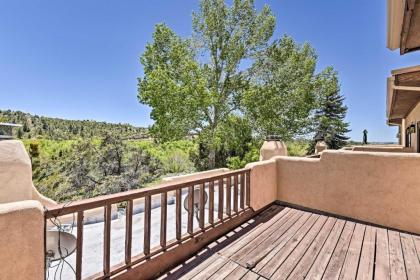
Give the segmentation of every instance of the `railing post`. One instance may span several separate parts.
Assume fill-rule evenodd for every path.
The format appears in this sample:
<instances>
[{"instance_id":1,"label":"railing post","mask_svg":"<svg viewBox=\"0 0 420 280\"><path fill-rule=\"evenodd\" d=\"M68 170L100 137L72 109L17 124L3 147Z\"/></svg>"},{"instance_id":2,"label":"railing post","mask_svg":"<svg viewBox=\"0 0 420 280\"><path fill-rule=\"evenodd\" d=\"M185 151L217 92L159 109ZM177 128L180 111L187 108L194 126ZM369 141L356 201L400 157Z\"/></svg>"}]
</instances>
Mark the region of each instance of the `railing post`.
<instances>
[{"instance_id":1,"label":"railing post","mask_svg":"<svg viewBox=\"0 0 420 280\"><path fill-rule=\"evenodd\" d=\"M199 228L200 226L201 230L204 230L204 224L205 214L204 216L205 210L205 196L204 183L202 183L201 185L200 183L199 196Z\"/></svg>"},{"instance_id":2,"label":"railing post","mask_svg":"<svg viewBox=\"0 0 420 280\"><path fill-rule=\"evenodd\" d=\"M233 208L235 213L238 213L238 175L236 174L233 176L234 180L234 184L233 201Z\"/></svg>"},{"instance_id":3,"label":"railing post","mask_svg":"<svg viewBox=\"0 0 420 280\"><path fill-rule=\"evenodd\" d=\"M182 189L177 189L176 192L176 232L176 238L179 242L181 239L181 235L182 219L181 221L182 214L181 210L182 210L181 205Z\"/></svg>"},{"instance_id":4,"label":"railing post","mask_svg":"<svg viewBox=\"0 0 420 280\"><path fill-rule=\"evenodd\" d=\"M77 216L77 231L76 260L76 280L81 280L82 278L82 265L83 245L83 230L84 212L82 211L78 211Z\"/></svg>"},{"instance_id":5,"label":"railing post","mask_svg":"<svg viewBox=\"0 0 420 280\"><path fill-rule=\"evenodd\" d=\"M223 179L219 179L218 182L218 217L221 222L223 219L224 198L224 181Z\"/></svg>"},{"instance_id":6,"label":"railing post","mask_svg":"<svg viewBox=\"0 0 420 280\"><path fill-rule=\"evenodd\" d=\"M228 217L231 217L231 176L229 175L226 179L226 213Z\"/></svg>"},{"instance_id":7,"label":"railing post","mask_svg":"<svg viewBox=\"0 0 420 280\"><path fill-rule=\"evenodd\" d=\"M166 247L166 243L167 223L167 193L165 192L161 194L161 219L160 238L160 244L163 249L167 248Z\"/></svg>"},{"instance_id":8,"label":"railing post","mask_svg":"<svg viewBox=\"0 0 420 280\"><path fill-rule=\"evenodd\" d=\"M129 200L127 203L126 212L126 228L125 247L125 263L130 265L131 261L132 234L132 230L133 210L133 200Z\"/></svg>"},{"instance_id":9,"label":"railing post","mask_svg":"<svg viewBox=\"0 0 420 280\"><path fill-rule=\"evenodd\" d=\"M246 206L250 207L250 170L247 170L246 173Z\"/></svg>"},{"instance_id":10,"label":"railing post","mask_svg":"<svg viewBox=\"0 0 420 280\"><path fill-rule=\"evenodd\" d=\"M104 251L103 255L104 259L103 262L103 266L104 276L108 276L110 272L110 251L111 231L111 211L112 209L111 204L107 204L104 208Z\"/></svg>"},{"instance_id":11,"label":"railing post","mask_svg":"<svg viewBox=\"0 0 420 280\"><path fill-rule=\"evenodd\" d=\"M144 242L143 249L144 255L148 256L150 253L150 245L151 225L151 197L152 196L148 195L145 198L144 217Z\"/></svg>"},{"instance_id":12,"label":"railing post","mask_svg":"<svg viewBox=\"0 0 420 280\"><path fill-rule=\"evenodd\" d=\"M214 182L213 180L209 182L209 188L208 186L209 194L209 222L212 226L214 223Z\"/></svg>"},{"instance_id":13,"label":"railing post","mask_svg":"<svg viewBox=\"0 0 420 280\"><path fill-rule=\"evenodd\" d=\"M193 227L194 209L194 186L189 186L188 189L188 218L187 231L191 236L193 233Z\"/></svg>"},{"instance_id":14,"label":"railing post","mask_svg":"<svg viewBox=\"0 0 420 280\"><path fill-rule=\"evenodd\" d=\"M243 211L244 208L245 194L245 172L242 172L240 175L240 207Z\"/></svg>"}]
</instances>

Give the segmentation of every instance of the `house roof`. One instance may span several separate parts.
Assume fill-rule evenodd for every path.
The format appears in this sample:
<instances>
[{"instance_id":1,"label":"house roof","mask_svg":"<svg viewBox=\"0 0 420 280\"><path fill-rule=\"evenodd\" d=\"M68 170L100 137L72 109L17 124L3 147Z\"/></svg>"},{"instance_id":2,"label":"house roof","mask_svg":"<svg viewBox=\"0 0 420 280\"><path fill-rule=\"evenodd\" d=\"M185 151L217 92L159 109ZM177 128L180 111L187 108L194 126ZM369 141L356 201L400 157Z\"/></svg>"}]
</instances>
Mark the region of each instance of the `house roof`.
<instances>
[{"instance_id":1,"label":"house roof","mask_svg":"<svg viewBox=\"0 0 420 280\"><path fill-rule=\"evenodd\" d=\"M420 101L420 66L414 66L391 71L392 76L387 79L387 116L389 124L401 124L402 119L407 117L408 115Z\"/></svg>"},{"instance_id":2,"label":"house roof","mask_svg":"<svg viewBox=\"0 0 420 280\"><path fill-rule=\"evenodd\" d=\"M420 49L420 0L388 0L387 27L387 47L392 50L399 49L401 54L403 54Z\"/></svg>"}]
</instances>

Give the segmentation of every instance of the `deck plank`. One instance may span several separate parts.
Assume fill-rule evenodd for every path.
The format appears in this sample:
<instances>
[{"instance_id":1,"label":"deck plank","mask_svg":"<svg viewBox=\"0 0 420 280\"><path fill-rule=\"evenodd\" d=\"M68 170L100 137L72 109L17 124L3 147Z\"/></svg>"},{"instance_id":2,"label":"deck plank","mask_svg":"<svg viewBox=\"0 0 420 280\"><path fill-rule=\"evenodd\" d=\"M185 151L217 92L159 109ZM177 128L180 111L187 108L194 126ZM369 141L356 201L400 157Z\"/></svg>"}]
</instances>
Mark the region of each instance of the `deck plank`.
<instances>
[{"instance_id":1,"label":"deck plank","mask_svg":"<svg viewBox=\"0 0 420 280\"><path fill-rule=\"evenodd\" d=\"M404 233L400 233L401 243L404 256L404 259L407 277L409 279L419 279L420 277L420 264L416 250L415 245L412 238L409 234Z\"/></svg>"},{"instance_id":2,"label":"deck plank","mask_svg":"<svg viewBox=\"0 0 420 280\"><path fill-rule=\"evenodd\" d=\"M297 212L290 210L284 214L278 215L280 218L275 220L275 219L266 223L266 226L257 230L253 231L252 239L245 239L238 243L238 250L231 255L231 259L239 262L243 258L251 251L255 248L259 246L264 240L270 237L273 233L277 231L280 226L285 224L288 220L293 218L294 216L298 215ZM226 253L222 255L227 256Z\"/></svg>"},{"instance_id":3,"label":"deck plank","mask_svg":"<svg viewBox=\"0 0 420 280\"><path fill-rule=\"evenodd\" d=\"M228 275L236 269L239 265L234 262L229 260L226 264L215 272L211 277L207 278L209 280L225 279ZM202 277L201 279L203 279Z\"/></svg>"},{"instance_id":4,"label":"deck plank","mask_svg":"<svg viewBox=\"0 0 420 280\"><path fill-rule=\"evenodd\" d=\"M345 224L345 220L338 220L334 226L331 233L329 237L322 248L308 272L306 276L307 279L321 279L324 272L328 264L341 235Z\"/></svg>"},{"instance_id":5,"label":"deck plank","mask_svg":"<svg viewBox=\"0 0 420 280\"><path fill-rule=\"evenodd\" d=\"M420 261L420 236L413 236L412 235L413 239L417 253L419 261Z\"/></svg>"},{"instance_id":6,"label":"deck plank","mask_svg":"<svg viewBox=\"0 0 420 280\"><path fill-rule=\"evenodd\" d=\"M240 256L236 256L235 260L242 265L251 269L273 249L280 246L278 241L288 237L284 237L286 232L288 232L290 228L294 226L296 228L294 231L292 228L292 232L296 232L297 229L308 219L310 215L306 213L300 212L295 212L291 218L287 220L284 224L279 226L276 231L275 231L267 238L257 246L252 247L250 251L245 255Z\"/></svg>"},{"instance_id":7,"label":"deck plank","mask_svg":"<svg viewBox=\"0 0 420 280\"><path fill-rule=\"evenodd\" d=\"M312 215L309 213L304 213L299 219L299 220L292 225L282 236L274 241L274 243L270 243L262 244L252 252L254 255L254 257L249 259L247 263L247 268L252 268L255 272L259 272L285 245L296 233L305 223ZM271 240L266 240L271 242Z\"/></svg>"},{"instance_id":8,"label":"deck plank","mask_svg":"<svg viewBox=\"0 0 420 280\"><path fill-rule=\"evenodd\" d=\"M326 241L334 231L336 225L337 219L332 217L329 217L323 228L319 234L295 267L289 277L291 279L304 279L309 271L322 248Z\"/></svg>"},{"instance_id":9,"label":"deck plank","mask_svg":"<svg viewBox=\"0 0 420 280\"><path fill-rule=\"evenodd\" d=\"M354 279L354 277L357 273L358 265L362 247L365 230L366 226L362 224L356 224L347 252L340 275L339 279L346 280Z\"/></svg>"},{"instance_id":10,"label":"deck plank","mask_svg":"<svg viewBox=\"0 0 420 280\"><path fill-rule=\"evenodd\" d=\"M320 216L316 214L312 214L310 218L307 221L293 237L293 238L288 241L282 249L282 250L277 253L274 257L270 259L266 265L259 271L259 274L264 277L269 278L274 274L277 269L285 260L288 256L296 247L315 223Z\"/></svg>"},{"instance_id":11,"label":"deck plank","mask_svg":"<svg viewBox=\"0 0 420 280\"><path fill-rule=\"evenodd\" d=\"M405 267L402 250L400 237L399 233L395 231L390 230L388 231L389 243L390 264L391 272L391 279L407 279L407 276L405 271Z\"/></svg>"},{"instance_id":12,"label":"deck plank","mask_svg":"<svg viewBox=\"0 0 420 280\"><path fill-rule=\"evenodd\" d=\"M223 257L219 255L218 256L213 262L207 264L206 268L205 268L193 277L191 278L186 278L189 279L196 280L207 279L209 278L221 268L229 262L229 259Z\"/></svg>"},{"instance_id":13,"label":"deck plank","mask_svg":"<svg viewBox=\"0 0 420 280\"><path fill-rule=\"evenodd\" d=\"M271 279L279 279L283 280L288 278L288 277L295 267L296 265L301 259L307 251L307 250L319 235L322 237L322 233L326 232L325 236L330 231L334 223L334 219L330 219L326 229L323 230L324 226L329 218L325 216L320 216L316 222L310 230L301 241L295 249L280 266L277 270L272 276Z\"/></svg>"},{"instance_id":14,"label":"deck plank","mask_svg":"<svg viewBox=\"0 0 420 280\"><path fill-rule=\"evenodd\" d=\"M375 252L376 232L376 228L370 226L366 226L365 232L360 259L359 267L357 273L357 279L373 279L374 275Z\"/></svg>"},{"instance_id":15,"label":"deck plank","mask_svg":"<svg viewBox=\"0 0 420 280\"><path fill-rule=\"evenodd\" d=\"M346 255L351 239L355 227L355 223L347 221L342 232L339 240L336 246L326 269L323 276L320 276L324 279L338 279L339 275L340 275L341 271Z\"/></svg>"},{"instance_id":16,"label":"deck plank","mask_svg":"<svg viewBox=\"0 0 420 280\"><path fill-rule=\"evenodd\" d=\"M243 280L250 280L265 279L261 277L257 274L251 271L249 271L240 279Z\"/></svg>"},{"instance_id":17,"label":"deck plank","mask_svg":"<svg viewBox=\"0 0 420 280\"><path fill-rule=\"evenodd\" d=\"M375 275L376 279L390 279L390 275L389 254L389 250L388 233L386 229L381 228L377 228L376 231L377 232L376 237L376 254Z\"/></svg>"},{"instance_id":18,"label":"deck plank","mask_svg":"<svg viewBox=\"0 0 420 280\"><path fill-rule=\"evenodd\" d=\"M231 273L224 278L226 280L235 280L240 279L245 275L247 274L249 270L239 265L231 272Z\"/></svg>"},{"instance_id":19,"label":"deck plank","mask_svg":"<svg viewBox=\"0 0 420 280\"><path fill-rule=\"evenodd\" d=\"M250 242L263 232L269 228L274 222L282 217L288 213L292 209L288 208L282 209L281 210L277 207L273 206L268 211L264 211L261 215L256 218L260 221L268 220L266 222L260 223L255 227L253 228L251 232L244 236L240 238L230 246L225 248L220 251L220 254L226 257L230 257L241 249L243 245L241 244Z\"/></svg>"}]
</instances>

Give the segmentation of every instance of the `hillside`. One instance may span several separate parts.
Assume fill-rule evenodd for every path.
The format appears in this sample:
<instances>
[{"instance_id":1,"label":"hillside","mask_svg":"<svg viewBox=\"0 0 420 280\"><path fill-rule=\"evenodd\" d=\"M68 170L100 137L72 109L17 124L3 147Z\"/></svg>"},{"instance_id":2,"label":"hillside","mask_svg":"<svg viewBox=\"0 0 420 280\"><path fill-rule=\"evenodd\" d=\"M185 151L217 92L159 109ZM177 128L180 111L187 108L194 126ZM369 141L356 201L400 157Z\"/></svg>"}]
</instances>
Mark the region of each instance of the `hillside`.
<instances>
[{"instance_id":1,"label":"hillside","mask_svg":"<svg viewBox=\"0 0 420 280\"><path fill-rule=\"evenodd\" d=\"M102 137L106 134L110 134L117 135L124 139L143 139L148 137L148 128L137 127L127 124L117 124L87 120L70 120L55 118L45 117L22 112L20 111L0 110L0 122L7 122L21 124L23 127L14 131L15 137L21 139L31 139L35 138L40 139L44 138L52 140L70 140L84 138Z\"/></svg>"}]
</instances>

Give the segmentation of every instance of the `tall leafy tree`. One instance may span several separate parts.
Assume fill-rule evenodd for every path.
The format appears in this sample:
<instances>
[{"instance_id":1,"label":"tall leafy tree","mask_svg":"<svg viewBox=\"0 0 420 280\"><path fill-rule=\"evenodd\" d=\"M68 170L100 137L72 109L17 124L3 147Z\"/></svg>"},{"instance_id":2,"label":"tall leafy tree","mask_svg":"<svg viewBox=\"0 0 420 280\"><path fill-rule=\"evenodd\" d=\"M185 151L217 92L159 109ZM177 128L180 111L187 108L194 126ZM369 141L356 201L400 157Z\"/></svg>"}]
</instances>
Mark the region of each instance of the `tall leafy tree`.
<instances>
[{"instance_id":1,"label":"tall leafy tree","mask_svg":"<svg viewBox=\"0 0 420 280\"><path fill-rule=\"evenodd\" d=\"M284 140L289 140L296 135L308 133L307 129L309 125L309 116L314 108L316 97L316 92L314 91L315 79L314 75L317 57L313 48L308 44L298 45L291 37L286 36L276 41L268 48L264 52L260 53L251 69L253 80L252 85L245 95L242 102L245 112L251 121L255 130L263 136L271 134L279 135Z\"/></svg>"},{"instance_id":2,"label":"tall leafy tree","mask_svg":"<svg viewBox=\"0 0 420 280\"><path fill-rule=\"evenodd\" d=\"M151 117L155 122L151 130L157 139L164 141L180 138L193 131L199 133L201 142L208 150L208 169L216 166L216 155L219 141L217 132L229 116L239 111L241 97L248 86L247 70L239 67L244 60L250 59L266 47L273 33L275 22L275 18L267 5L259 12L255 9L253 0L234 0L231 6L227 6L223 0L201 0L199 12L193 14L193 38L189 40L183 40L177 36L166 26L161 24L156 26L152 43L148 44L140 60L144 67L144 77L139 79L139 101L152 107Z\"/></svg>"},{"instance_id":3,"label":"tall leafy tree","mask_svg":"<svg viewBox=\"0 0 420 280\"><path fill-rule=\"evenodd\" d=\"M316 86L318 91L318 108L315 113L313 120L314 120L314 138L309 148L309 152L313 152L316 142L321 139L325 141L329 149L339 149L346 145L349 138L345 134L349 132L349 123L345 122L345 117L347 112L347 108L344 104L344 97L340 93L340 88L338 80L338 74L332 67L328 67L317 76Z\"/></svg>"}]
</instances>

